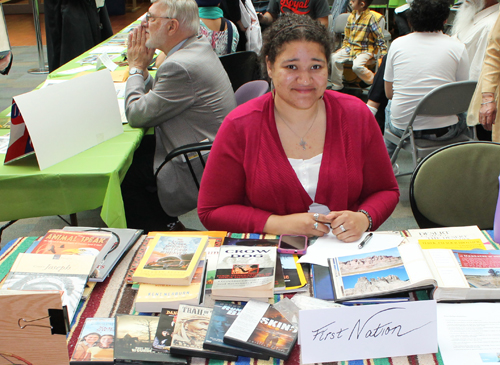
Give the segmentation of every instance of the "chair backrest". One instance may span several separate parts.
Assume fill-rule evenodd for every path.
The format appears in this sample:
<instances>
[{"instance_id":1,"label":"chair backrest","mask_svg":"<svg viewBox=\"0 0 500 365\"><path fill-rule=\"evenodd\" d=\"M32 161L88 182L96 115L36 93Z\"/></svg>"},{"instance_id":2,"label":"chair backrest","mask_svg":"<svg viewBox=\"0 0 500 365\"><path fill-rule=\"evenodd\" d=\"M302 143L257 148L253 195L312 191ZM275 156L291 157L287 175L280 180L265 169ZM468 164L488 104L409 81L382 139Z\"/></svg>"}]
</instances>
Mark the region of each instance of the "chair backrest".
<instances>
[{"instance_id":1,"label":"chair backrest","mask_svg":"<svg viewBox=\"0 0 500 365\"><path fill-rule=\"evenodd\" d=\"M500 173L500 143L474 141L450 145L433 152L422 160L413 173L410 185L410 203L415 218L420 228L478 225L480 229L492 229L499 188L498 177Z\"/></svg>"},{"instance_id":2,"label":"chair backrest","mask_svg":"<svg viewBox=\"0 0 500 365\"><path fill-rule=\"evenodd\" d=\"M334 29L334 33L344 33L347 22L348 16L349 18L350 13L341 13L343 14L339 14L335 20L334 26L333 31Z\"/></svg>"},{"instance_id":3,"label":"chair backrest","mask_svg":"<svg viewBox=\"0 0 500 365\"><path fill-rule=\"evenodd\" d=\"M241 52L237 52L222 56L219 57L222 64L229 77L234 91L235 91L242 85L250 81L254 80L258 65L257 61L258 57L256 53L252 51L245 51Z\"/></svg>"},{"instance_id":4,"label":"chair backrest","mask_svg":"<svg viewBox=\"0 0 500 365\"><path fill-rule=\"evenodd\" d=\"M235 97L237 105L240 105L252 99L260 96L266 93L269 89L269 85L267 81L263 80L256 80L245 83L237 89L235 93Z\"/></svg>"},{"instance_id":5,"label":"chair backrest","mask_svg":"<svg viewBox=\"0 0 500 365\"><path fill-rule=\"evenodd\" d=\"M192 161L195 159L200 161L203 170L205 168L207 157L208 159L208 152L211 150L213 142L209 141L210 142L202 142L184 145L177 148L168 153L163 162L160 164L155 173L155 179L157 178L159 173L164 166L169 162L175 158L182 155L187 164L192 177L195 184L199 191L201 179L201 174L196 173L197 168L193 165Z\"/></svg>"}]
</instances>

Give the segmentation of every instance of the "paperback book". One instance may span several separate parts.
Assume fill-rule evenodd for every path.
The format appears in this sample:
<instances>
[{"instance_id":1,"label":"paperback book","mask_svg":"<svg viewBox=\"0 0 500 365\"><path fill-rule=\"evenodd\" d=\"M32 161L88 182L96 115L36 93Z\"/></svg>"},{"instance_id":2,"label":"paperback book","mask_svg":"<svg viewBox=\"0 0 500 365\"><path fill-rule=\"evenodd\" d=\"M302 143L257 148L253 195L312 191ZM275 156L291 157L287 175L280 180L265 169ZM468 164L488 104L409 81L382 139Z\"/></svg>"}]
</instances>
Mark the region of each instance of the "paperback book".
<instances>
[{"instance_id":1,"label":"paperback book","mask_svg":"<svg viewBox=\"0 0 500 365\"><path fill-rule=\"evenodd\" d=\"M160 315L158 325L152 347L153 351L168 353L170 352L170 347L172 340L172 336L175 324L176 317L178 310L174 309L163 308Z\"/></svg>"},{"instance_id":2,"label":"paperback book","mask_svg":"<svg viewBox=\"0 0 500 365\"><path fill-rule=\"evenodd\" d=\"M61 293L63 306L67 307L69 323L71 323L80 300L82 297L88 277L94 263L94 256L62 255L46 255L23 253L20 252L1 288L3 290L7 289L14 290L56 290Z\"/></svg>"},{"instance_id":3,"label":"paperback book","mask_svg":"<svg viewBox=\"0 0 500 365\"><path fill-rule=\"evenodd\" d=\"M297 340L298 331L281 313L270 304L252 300L247 303L224 336L224 343L264 353L274 357L286 360L289 356Z\"/></svg>"},{"instance_id":4,"label":"paperback book","mask_svg":"<svg viewBox=\"0 0 500 365\"><path fill-rule=\"evenodd\" d=\"M206 284L205 289L207 293L210 293L212 288L213 282L215 277L218 259L219 254L220 250L220 246L213 247L207 247L205 251L207 261L207 265Z\"/></svg>"},{"instance_id":5,"label":"paperback book","mask_svg":"<svg viewBox=\"0 0 500 365\"><path fill-rule=\"evenodd\" d=\"M371 297L432 287L432 296L436 301L500 300L500 251L477 250L471 251L462 251L446 249L422 249L418 243L410 242L395 248L374 252L328 259L332 278L335 300L341 302L347 300Z\"/></svg>"},{"instance_id":6,"label":"paperback book","mask_svg":"<svg viewBox=\"0 0 500 365\"><path fill-rule=\"evenodd\" d=\"M130 265L126 275L125 280L127 284L132 284L134 283L133 279L133 275L144 255L147 249L149 242L155 237L147 235L149 236L143 236L142 242L137 250L135 255Z\"/></svg>"},{"instance_id":7,"label":"paperback book","mask_svg":"<svg viewBox=\"0 0 500 365\"><path fill-rule=\"evenodd\" d=\"M33 244L27 251L27 253L40 254L63 255L78 255L93 256L95 259L92 269L91 277L100 277L102 273L102 268L100 272L98 266L116 241L110 232L99 231L93 232L72 232L61 230L49 230L41 239Z\"/></svg>"},{"instance_id":8,"label":"paperback book","mask_svg":"<svg viewBox=\"0 0 500 365\"><path fill-rule=\"evenodd\" d=\"M299 257L295 254L282 254L278 254L279 258L283 271L284 279L285 286L283 290L274 291L277 294L295 292L299 292L307 290L307 280L305 276L301 265L298 261Z\"/></svg>"},{"instance_id":9,"label":"paperback book","mask_svg":"<svg viewBox=\"0 0 500 365\"><path fill-rule=\"evenodd\" d=\"M170 364L187 365L187 358L180 356L174 356L168 353L153 351L152 347L159 321L159 316L131 315L116 315L115 334L116 341L115 348L115 364L149 364L153 362L160 364Z\"/></svg>"},{"instance_id":10,"label":"paperback book","mask_svg":"<svg viewBox=\"0 0 500 365\"><path fill-rule=\"evenodd\" d=\"M175 324L170 351L173 354L177 354L189 356L218 359L220 360L235 361L238 357L227 353L204 349L203 345L206 335L210 319L213 309L204 307L180 304Z\"/></svg>"},{"instance_id":11,"label":"paperback book","mask_svg":"<svg viewBox=\"0 0 500 365\"><path fill-rule=\"evenodd\" d=\"M191 283L185 286L173 285L146 284L140 283L135 302L135 311L140 312L159 313L164 308L178 309L180 303L198 305L203 302L204 295L204 291L206 260L202 259L199 264Z\"/></svg>"},{"instance_id":12,"label":"paperback book","mask_svg":"<svg viewBox=\"0 0 500 365\"><path fill-rule=\"evenodd\" d=\"M236 304L224 301L216 301L214 307L203 346L203 348L218 351L230 353L236 355L267 360L270 356L261 353L223 343L224 336L227 331L239 314L244 306L243 304Z\"/></svg>"},{"instance_id":13,"label":"paperback book","mask_svg":"<svg viewBox=\"0 0 500 365\"><path fill-rule=\"evenodd\" d=\"M115 318L87 318L80 333L80 336L74 350L70 360L70 365L106 365L113 364L114 358L114 336Z\"/></svg>"},{"instance_id":14,"label":"paperback book","mask_svg":"<svg viewBox=\"0 0 500 365\"><path fill-rule=\"evenodd\" d=\"M175 233L163 234L159 232L148 245L148 247L142 259L133 276L133 280L140 283L171 285L190 285L195 272L208 241L208 236L193 236L175 235Z\"/></svg>"},{"instance_id":15,"label":"paperback book","mask_svg":"<svg viewBox=\"0 0 500 365\"><path fill-rule=\"evenodd\" d=\"M101 260L96 257L96 269L89 278L89 281L94 282L101 282L105 280L113 269L121 259L135 243L143 233L143 230L131 229L105 228L103 229L91 227L71 226L67 226L63 228L64 231L81 232L94 234L95 233L104 233L109 232L112 236L112 245Z\"/></svg>"},{"instance_id":16,"label":"paperback book","mask_svg":"<svg viewBox=\"0 0 500 365\"><path fill-rule=\"evenodd\" d=\"M255 298L259 300L266 301L273 296L273 291L275 283L275 269L277 253L276 247L252 247L222 246L219 255L215 279L212 288L212 298L216 300L237 300L246 301L251 298Z\"/></svg>"}]
</instances>

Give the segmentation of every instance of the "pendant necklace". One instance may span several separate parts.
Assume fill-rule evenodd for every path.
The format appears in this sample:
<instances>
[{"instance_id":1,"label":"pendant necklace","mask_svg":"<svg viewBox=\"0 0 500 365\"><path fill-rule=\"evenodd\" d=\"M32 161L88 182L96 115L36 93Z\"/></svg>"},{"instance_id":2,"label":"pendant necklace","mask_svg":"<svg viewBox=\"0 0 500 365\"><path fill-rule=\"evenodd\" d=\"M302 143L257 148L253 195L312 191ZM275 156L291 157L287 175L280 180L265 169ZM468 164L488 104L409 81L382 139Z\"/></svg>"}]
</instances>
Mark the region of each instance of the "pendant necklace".
<instances>
[{"instance_id":1,"label":"pendant necklace","mask_svg":"<svg viewBox=\"0 0 500 365\"><path fill-rule=\"evenodd\" d=\"M294 131L288 123L280 114L275 107L275 112L279 117L285 124L296 136L300 138L300 140L299 145L304 149L302 150L306 150L306 146L307 144L305 140L304 139L307 134L308 134L315 122L316 121L319 110L319 104L317 104L317 108L315 116L309 127L306 132L302 137Z\"/></svg>"}]
</instances>

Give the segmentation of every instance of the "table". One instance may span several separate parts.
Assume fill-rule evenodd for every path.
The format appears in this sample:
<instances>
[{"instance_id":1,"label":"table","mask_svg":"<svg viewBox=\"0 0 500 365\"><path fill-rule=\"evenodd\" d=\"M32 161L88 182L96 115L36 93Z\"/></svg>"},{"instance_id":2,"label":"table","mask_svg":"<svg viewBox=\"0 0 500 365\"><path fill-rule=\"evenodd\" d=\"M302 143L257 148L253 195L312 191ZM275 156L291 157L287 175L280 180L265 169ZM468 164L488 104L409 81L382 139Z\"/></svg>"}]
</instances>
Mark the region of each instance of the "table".
<instances>
[{"instance_id":1,"label":"table","mask_svg":"<svg viewBox=\"0 0 500 365\"><path fill-rule=\"evenodd\" d=\"M124 133L64 161L42 171L38 167L35 156L30 156L8 165L3 165L5 155L0 153L0 221L6 221L32 217L55 215L64 215L97 208L102 206L101 217L108 227L121 228L126 228L126 221L120 185L132 161L134 151L139 145L145 132L143 129L137 129L124 125ZM89 55L90 50L52 73L48 78L67 79L73 76L56 76L58 72L82 66L76 62ZM0 119L6 120L9 109L0 113ZM0 136L8 133L10 129L0 129ZM54 135L54 144L58 137Z\"/></svg>"}]
</instances>

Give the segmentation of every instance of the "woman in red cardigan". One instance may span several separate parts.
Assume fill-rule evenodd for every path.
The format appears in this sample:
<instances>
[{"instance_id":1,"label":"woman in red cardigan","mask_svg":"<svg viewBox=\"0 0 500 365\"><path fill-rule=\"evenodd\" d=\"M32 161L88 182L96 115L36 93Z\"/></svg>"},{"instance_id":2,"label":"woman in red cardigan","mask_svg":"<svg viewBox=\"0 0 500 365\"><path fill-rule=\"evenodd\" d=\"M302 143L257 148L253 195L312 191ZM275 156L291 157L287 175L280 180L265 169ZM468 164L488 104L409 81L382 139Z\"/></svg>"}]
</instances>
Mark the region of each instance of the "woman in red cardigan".
<instances>
[{"instance_id":1,"label":"woman in red cardigan","mask_svg":"<svg viewBox=\"0 0 500 365\"><path fill-rule=\"evenodd\" d=\"M198 214L205 227L210 230L220 230L277 234L300 234L310 236L321 236L330 231L345 242L352 242L360 238L363 232L376 229L390 216L399 199L399 190L379 128L372 114L362 101L352 96L326 90L330 53L330 40L326 29L317 22L305 16L285 15L273 24L266 34L262 54L268 74L274 86L273 91L239 106L226 117L217 135L203 176L198 202Z\"/></svg>"}]
</instances>

